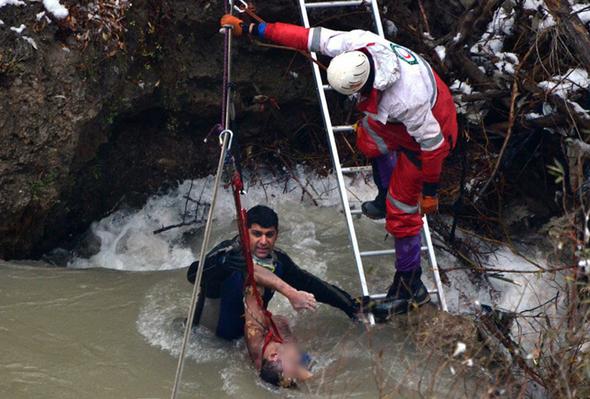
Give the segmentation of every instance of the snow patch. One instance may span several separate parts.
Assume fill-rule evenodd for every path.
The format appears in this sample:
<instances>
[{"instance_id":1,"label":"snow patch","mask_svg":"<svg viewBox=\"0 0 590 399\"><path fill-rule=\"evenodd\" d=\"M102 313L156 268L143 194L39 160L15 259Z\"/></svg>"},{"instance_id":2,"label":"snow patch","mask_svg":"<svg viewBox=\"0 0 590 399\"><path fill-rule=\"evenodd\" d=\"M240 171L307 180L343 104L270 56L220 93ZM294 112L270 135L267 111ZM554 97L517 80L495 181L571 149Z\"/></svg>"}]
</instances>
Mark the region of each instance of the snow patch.
<instances>
[{"instance_id":1,"label":"snow patch","mask_svg":"<svg viewBox=\"0 0 590 399\"><path fill-rule=\"evenodd\" d=\"M27 27L23 24L21 24L18 28L13 26L13 27L10 28L10 30L16 32L17 34L21 34L24 30Z\"/></svg>"},{"instance_id":2,"label":"snow patch","mask_svg":"<svg viewBox=\"0 0 590 399\"><path fill-rule=\"evenodd\" d=\"M568 104L573 107L573 111L578 114L581 118L588 120L590 120L590 111L583 108L580 104L576 102L571 100L567 100Z\"/></svg>"},{"instance_id":3,"label":"snow patch","mask_svg":"<svg viewBox=\"0 0 590 399\"><path fill-rule=\"evenodd\" d=\"M445 46L439 45L434 48L434 49L441 60L442 61L444 61L446 57L446 50Z\"/></svg>"},{"instance_id":4,"label":"snow patch","mask_svg":"<svg viewBox=\"0 0 590 399\"><path fill-rule=\"evenodd\" d=\"M423 32L423 36L427 39L433 41L434 41L434 37L432 36L430 32Z\"/></svg>"},{"instance_id":5,"label":"snow patch","mask_svg":"<svg viewBox=\"0 0 590 399\"><path fill-rule=\"evenodd\" d=\"M460 342L457 342L456 348L453 354L452 353L452 357L455 357L465 352L466 350L466 344L462 342L458 341Z\"/></svg>"},{"instance_id":6,"label":"snow patch","mask_svg":"<svg viewBox=\"0 0 590 399\"><path fill-rule=\"evenodd\" d=\"M523 9L528 10L537 10L544 5L544 1L542 0L525 0L522 5Z\"/></svg>"},{"instance_id":7,"label":"snow patch","mask_svg":"<svg viewBox=\"0 0 590 399\"><path fill-rule=\"evenodd\" d=\"M549 80L538 83L539 87L546 91L549 91L567 100L568 95L582 89L587 89L590 85L590 79L587 71L581 68L572 68L567 71L565 75L556 75Z\"/></svg>"},{"instance_id":8,"label":"snow patch","mask_svg":"<svg viewBox=\"0 0 590 399\"><path fill-rule=\"evenodd\" d=\"M518 57L515 53L507 52L500 52L495 55L500 59L494 64L499 71L506 74L513 75L515 72L515 68L517 64L518 66L519 61Z\"/></svg>"},{"instance_id":9,"label":"snow patch","mask_svg":"<svg viewBox=\"0 0 590 399\"><path fill-rule=\"evenodd\" d=\"M38 47L34 39L28 36L24 36L23 34L22 39L26 41L36 50L38 50Z\"/></svg>"},{"instance_id":10,"label":"snow patch","mask_svg":"<svg viewBox=\"0 0 590 399\"><path fill-rule=\"evenodd\" d=\"M66 7L63 6L59 1L60 0L43 0L43 4L46 10L52 14L58 19L62 19L68 16L69 13Z\"/></svg>"},{"instance_id":11,"label":"snow patch","mask_svg":"<svg viewBox=\"0 0 590 399\"><path fill-rule=\"evenodd\" d=\"M548 13L547 13L544 18L539 24L539 30L544 30L552 27L556 25L556 23L552 15Z\"/></svg>"},{"instance_id":12,"label":"snow patch","mask_svg":"<svg viewBox=\"0 0 590 399\"><path fill-rule=\"evenodd\" d=\"M525 117L526 120L532 120L537 119L542 117L544 116L538 113L532 112L526 114Z\"/></svg>"},{"instance_id":13,"label":"snow patch","mask_svg":"<svg viewBox=\"0 0 590 399\"><path fill-rule=\"evenodd\" d=\"M25 5L25 2L20 0L0 0L0 8L1 8L8 5L22 6Z\"/></svg>"},{"instance_id":14,"label":"snow patch","mask_svg":"<svg viewBox=\"0 0 590 399\"><path fill-rule=\"evenodd\" d=\"M501 7L496 11L492 20L488 25L486 31L478 42L474 44L470 50L474 54L481 54L496 55L502 51L505 37L512 34L515 21L515 14L514 9L509 13Z\"/></svg>"},{"instance_id":15,"label":"snow patch","mask_svg":"<svg viewBox=\"0 0 590 399\"><path fill-rule=\"evenodd\" d=\"M572 4L572 10L573 10L572 14L577 14L577 15L584 24L586 24L590 23L590 6L587 4Z\"/></svg>"},{"instance_id":16,"label":"snow patch","mask_svg":"<svg viewBox=\"0 0 590 399\"><path fill-rule=\"evenodd\" d=\"M472 109L472 107L474 104L462 101L462 96L455 96L454 99L457 109L457 113L467 115L468 119L477 122L477 118L479 118L480 114ZM453 94L459 94L468 95L473 93L473 88L467 83L456 79L450 87Z\"/></svg>"},{"instance_id":17,"label":"snow patch","mask_svg":"<svg viewBox=\"0 0 590 399\"><path fill-rule=\"evenodd\" d=\"M473 93L473 91L472 87L468 83L460 81L461 80L455 80L451 86L450 87L451 91L469 95Z\"/></svg>"}]
</instances>

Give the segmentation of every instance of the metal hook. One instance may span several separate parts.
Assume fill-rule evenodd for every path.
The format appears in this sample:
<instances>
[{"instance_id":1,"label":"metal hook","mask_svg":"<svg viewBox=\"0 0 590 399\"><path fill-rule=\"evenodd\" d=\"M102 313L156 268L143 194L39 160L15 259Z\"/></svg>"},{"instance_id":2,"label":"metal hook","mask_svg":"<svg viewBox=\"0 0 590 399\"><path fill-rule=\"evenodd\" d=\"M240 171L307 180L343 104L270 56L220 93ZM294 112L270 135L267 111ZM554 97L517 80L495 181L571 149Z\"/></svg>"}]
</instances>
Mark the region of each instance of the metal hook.
<instances>
[{"instance_id":1,"label":"metal hook","mask_svg":"<svg viewBox=\"0 0 590 399\"><path fill-rule=\"evenodd\" d=\"M247 2L244 0L238 0L239 3L241 3L241 7L237 5L235 5L233 6L234 10L235 10L240 13L245 13L248 7L249 7Z\"/></svg>"},{"instance_id":2,"label":"metal hook","mask_svg":"<svg viewBox=\"0 0 590 399\"><path fill-rule=\"evenodd\" d=\"M223 135L225 134L229 134L229 139L227 149L228 152L231 148L233 139L233 132L229 129L225 129L219 133L219 141L220 145L223 145L224 139Z\"/></svg>"}]
</instances>

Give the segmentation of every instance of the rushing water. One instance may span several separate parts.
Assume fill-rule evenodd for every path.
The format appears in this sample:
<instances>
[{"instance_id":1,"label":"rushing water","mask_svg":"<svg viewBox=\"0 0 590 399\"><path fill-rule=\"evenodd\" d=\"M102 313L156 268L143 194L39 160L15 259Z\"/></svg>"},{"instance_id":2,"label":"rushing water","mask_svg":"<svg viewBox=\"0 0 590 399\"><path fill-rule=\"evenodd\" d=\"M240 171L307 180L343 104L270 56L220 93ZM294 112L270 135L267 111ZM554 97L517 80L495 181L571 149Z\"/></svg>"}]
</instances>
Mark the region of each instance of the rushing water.
<instances>
[{"instance_id":1,"label":"rushing water","mask_svg":"<svg viewBox=\"0 0 590 399\"><path fill-rule=\"evenodd\" d=\"M74 258L67 268L40 267L32 262L21 264L0 263L0 398L163 398L169 396L183 332L172 325L172 320L187 313L192 286L185 281L185 268L197 255L200 234L189 228L175 229L154 236L152 230L181 221L189 182L185 182L176 191L150 199L142 211L118 212L92 225L93 235L100 238L100 251L88 259ZM323 305L314 313L295 314L281 297L273 301L272 311L290 316L302 345L315 359L318 378L298 391L277 393L258 381L242 342L224 343L205 331L197 329L191 340L184 374L181 397L242 397L246 398L298 396L374 398L380 393L398 392L396 396L415 397L419 391L434 397L475 397L479 381L475 375L461 382L459 390L448 367L438 371L439 360L412 345L408 337L413 332L395 323L375 328L368 334L364 326L352 323L340 312ZM313 178L307 187L320 206L313 206L295 181L252 188L247 197L247 204L268 203L277 209L281 219L279 243L302 267L359 295L358 277L350 252L333 180ZM524 285L520 287L498 281L495 285L500 294L490 294L490 287L474 287L465 275L454 273L447 295L452 312L469 311L475 302L495 302L509 309L523 309L540 303L554 294L538 281L515 275ZM215 213L215 225L212 243L235 234L234 215L229 193L224 191ZM385 236L382 223L359 219L357 225L362 249L390 248L393 242ZM393 272L393 259L370 259L366 266L370 288L382 292L390 282ZM506 250L501 250L493 262L495 267L531 268ZM371 197L374 191L363 180L355 182L353 198L361 199ZM194 182L192 196L206 199L211 195L207 179ZM443 268L454 260L440 253L440 261Z\"/></svg>"}]
</instances>

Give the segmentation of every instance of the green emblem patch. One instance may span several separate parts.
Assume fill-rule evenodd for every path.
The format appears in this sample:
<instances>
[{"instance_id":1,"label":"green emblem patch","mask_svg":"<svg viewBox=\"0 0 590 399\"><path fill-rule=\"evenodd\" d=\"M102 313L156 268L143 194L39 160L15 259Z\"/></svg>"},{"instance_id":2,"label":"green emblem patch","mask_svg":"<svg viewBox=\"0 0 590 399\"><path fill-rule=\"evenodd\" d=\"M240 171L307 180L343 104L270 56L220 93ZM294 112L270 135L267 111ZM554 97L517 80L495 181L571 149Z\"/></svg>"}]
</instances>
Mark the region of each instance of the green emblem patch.
<instances>
[{"instance_id":1,"label":"green emblem patch","mask_svg":"<svg viewBox=\"0 0 590 399\"><path fill-rule=\"evenodd\" d=\"M391 48L400 59L406 62L410 65L416 65L418 64L418 60L416 55L411 51L404 47L396 44L391 43Z\"/></svg>"}]
</instances>

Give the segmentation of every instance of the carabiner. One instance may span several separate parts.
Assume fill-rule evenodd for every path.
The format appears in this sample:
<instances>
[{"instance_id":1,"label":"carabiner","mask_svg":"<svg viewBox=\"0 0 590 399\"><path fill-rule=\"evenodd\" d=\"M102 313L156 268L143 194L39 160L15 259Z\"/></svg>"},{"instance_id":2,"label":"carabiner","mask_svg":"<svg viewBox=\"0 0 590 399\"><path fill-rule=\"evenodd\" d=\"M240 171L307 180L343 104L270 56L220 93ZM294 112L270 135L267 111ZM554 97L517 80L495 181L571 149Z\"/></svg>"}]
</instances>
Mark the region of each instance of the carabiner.
<instances>
[{"instance_id":1,"label":"carabiner","mask_svg":"<svg viewBox=\"0 0 590 399\"><path fill-rule=\"evenodd\" d=\"M242 7L235 5L232 7L239 13L245 13L249 6L247 2L244 0L238 0L239 4L240 2Z\"/></svg>"},{"instance_id":2,"label":"carabiner","mask_svg":"<svg viewBox=\"0 0 590 399\"><path fill-rule=\"evenodd\" d=\"M233 138L233 132L229 129L225 129L219 133L219 143L222 147L224 140L223 134L229 134L229 138L227 147L227 151L229 151L231 149Z\"/></svg>"}]
</instances>

